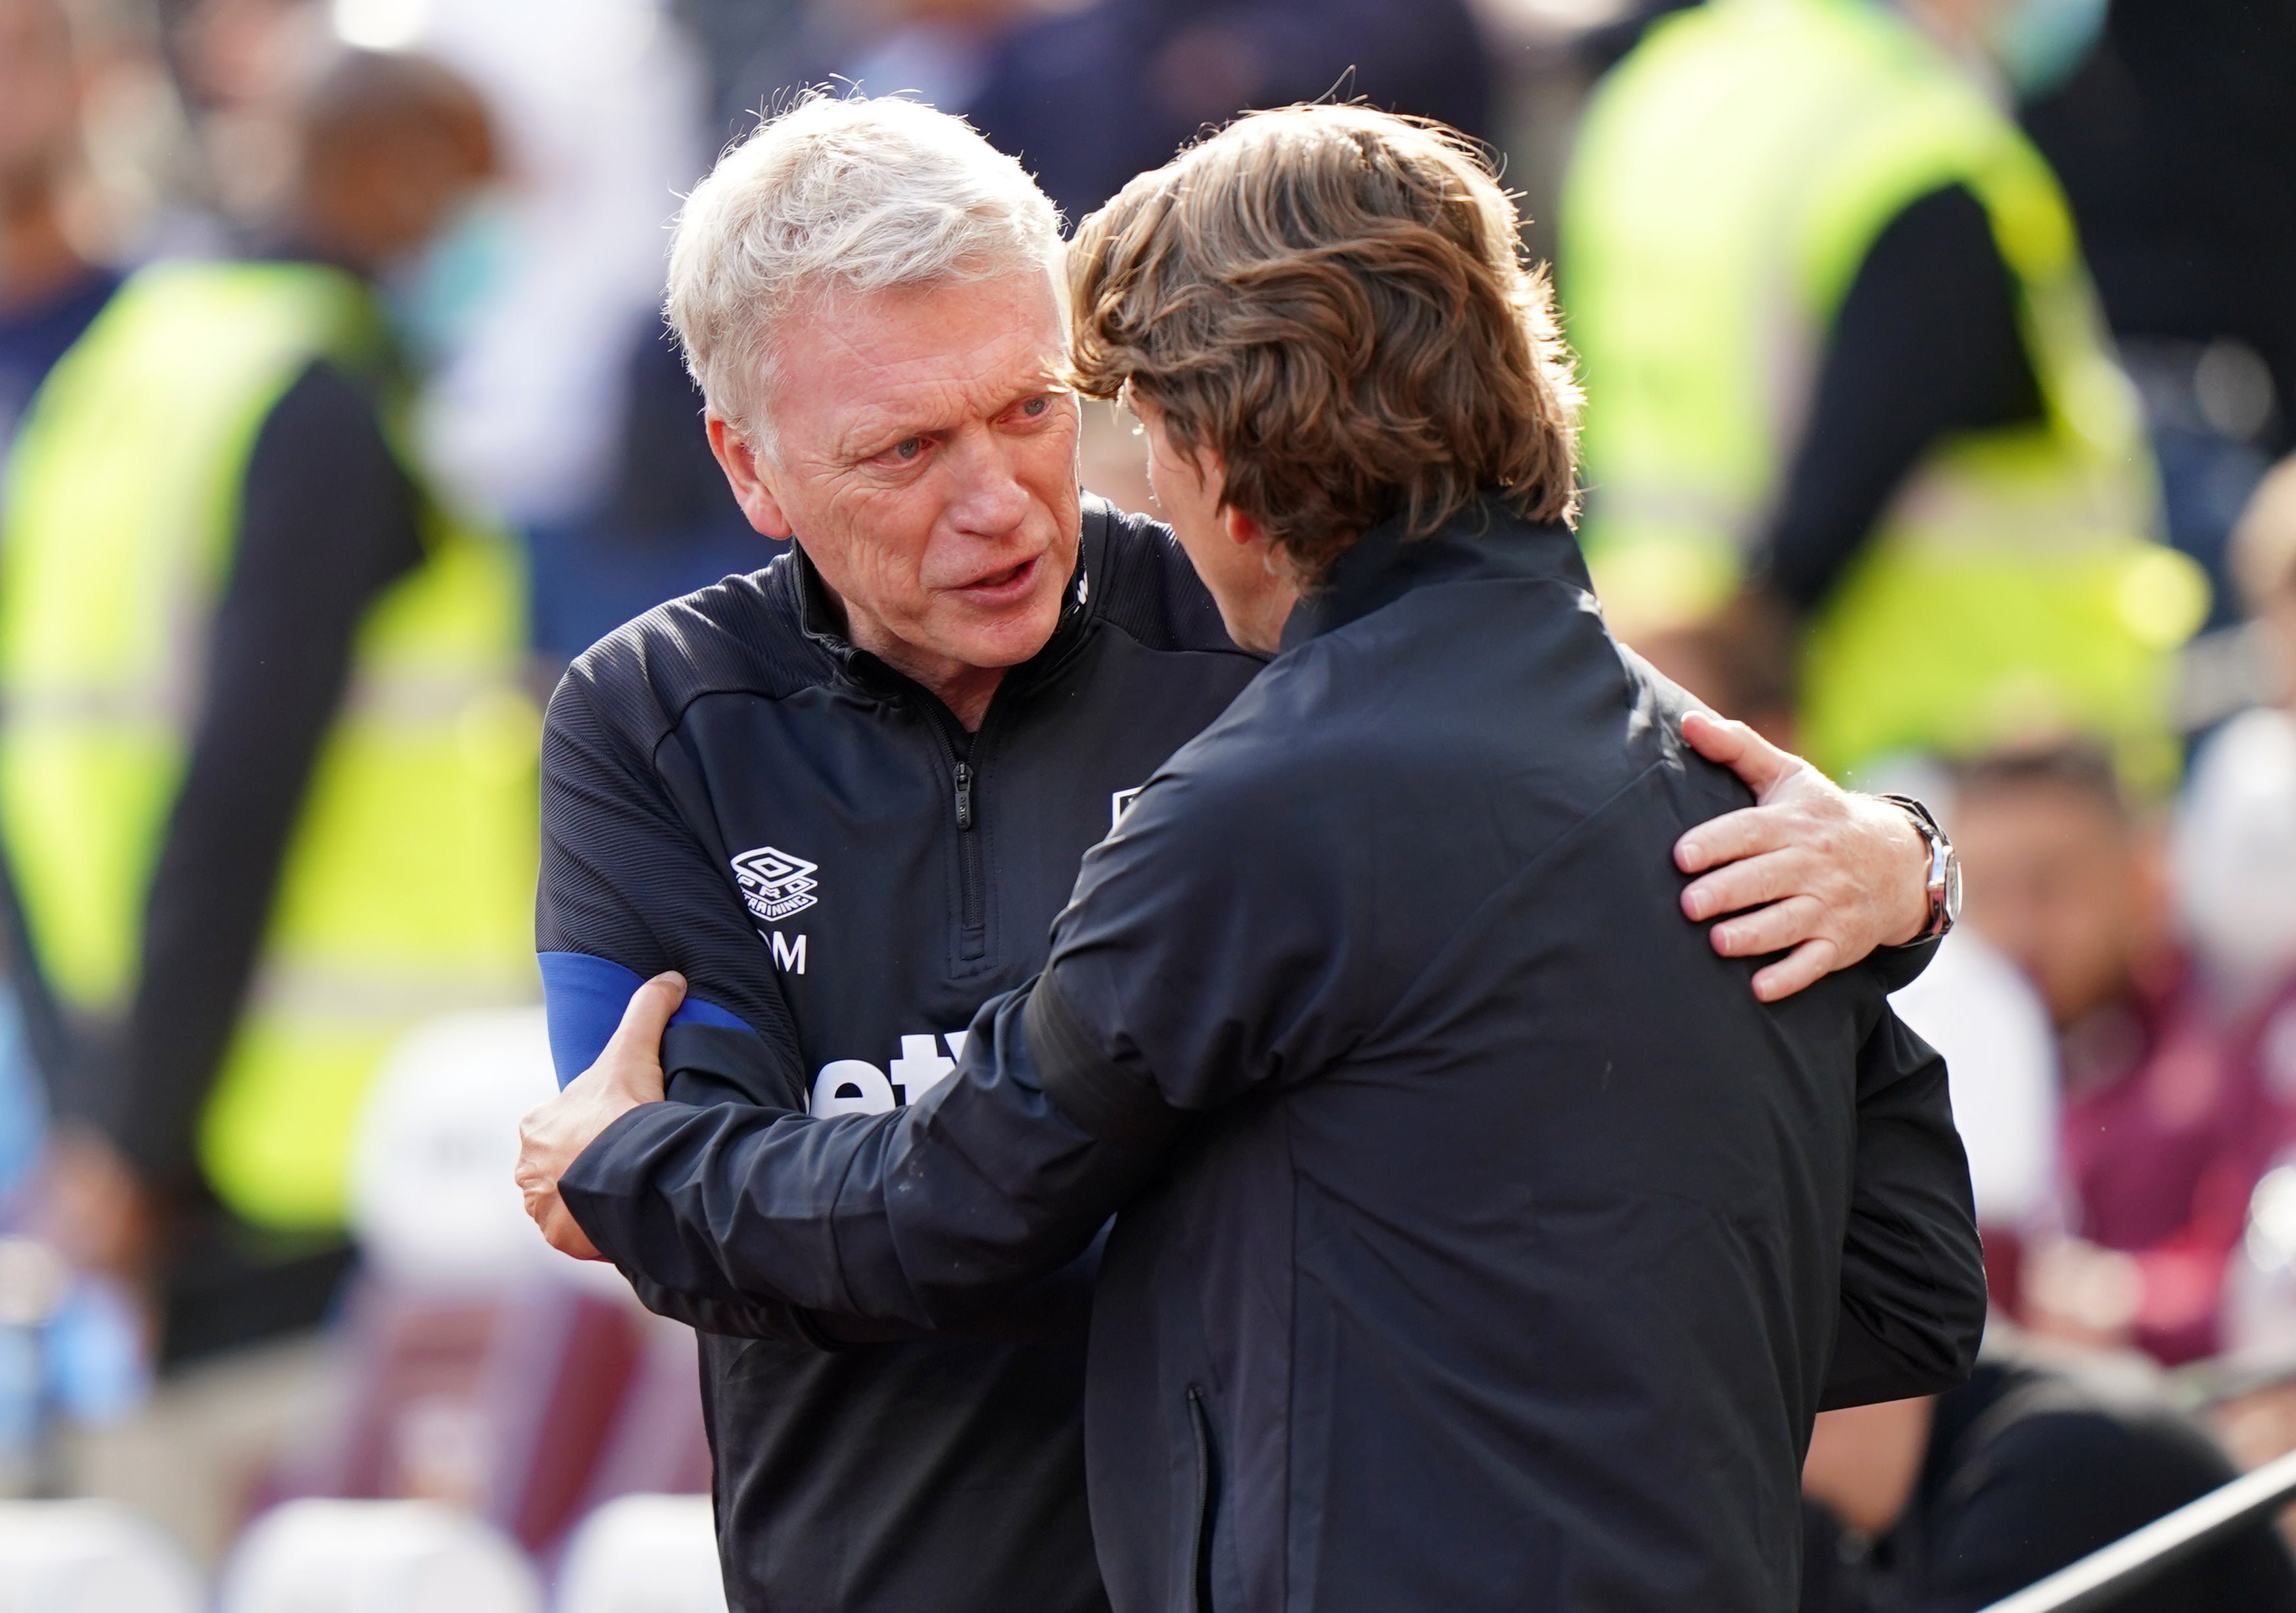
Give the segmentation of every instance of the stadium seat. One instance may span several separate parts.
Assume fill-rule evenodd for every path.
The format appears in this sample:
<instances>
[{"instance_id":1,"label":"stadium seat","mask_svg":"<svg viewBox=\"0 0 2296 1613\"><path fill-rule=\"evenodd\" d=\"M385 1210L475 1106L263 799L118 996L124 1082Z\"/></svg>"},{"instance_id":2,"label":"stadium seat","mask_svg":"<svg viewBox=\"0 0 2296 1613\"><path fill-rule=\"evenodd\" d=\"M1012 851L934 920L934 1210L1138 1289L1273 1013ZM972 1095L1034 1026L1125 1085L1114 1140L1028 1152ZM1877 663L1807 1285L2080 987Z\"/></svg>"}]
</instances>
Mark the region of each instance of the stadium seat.
<instances>
[{"instance_id":1,"label":"stadium seat","mask_svg":"<svg viewBox=\"0 0 2296 1613\"><path fill-rule=\"evenodd\" d=\"M362 1284L347 1306L341 1330L351 1361L342 1420L311 1454L275 1478L270 1495L434 1500L461 1505L501 1527L529 1550L544 1548L578 1518L592 1474L616 1424L641 1353L643 1314L571 1287L533 1283L488 1301L411 1292L378 1282Z\"/></svg>"},{"instance_id":2,"label":"stadium seat","mask_svg":"<svg viewBox=\"0 0 2296 1613\"><path fill-rule=\"evenodd\" d=\"M125 1507L100 1501L0 1501L0 1609L19 1613L198 1613L206 1603L198 1576L180 1549L154 1526Z\"/></svg>"},{"instance_id":3,"label":"stadium seat","mask_svg":"<svg viewBox=\"0 0 2296 1613\"><path fill-rule=\"evenodd\" d=\"M642 1355L575 1513L581 1517L619 1496L645 1493L705 1494L710 1487L711 1466L699 1392L699 1368L693 1329L662 1318L645 1316Z\"/></svg>"},{"instance_id":4,"label":"stadium seat","mask_svg":"<svg viewBox=\"0 0 2296 1613\"><path fill-rule=\"evenodd\" d=\"M708 1496L630 1494L594 1511L575 1530L561 1568L555 1613L724 1613L726 1606L716 1547L711 1506Z\"/></svg>"},{"instance_id":5,"label":"stadium seat","mask_svg":"<svg viewBox=\"0 0 2296 1613\"><path fill-rule=\"evenodd\" d=\"M542 1613L542 1593L537 1576L515 1546L498 1531L459 1511L430 1502L303 1500L284 1504L260 1517L246 1532L226 1567L217 1606L220 1613Z\"/></svg>"},{"instance_id":6,"label":"stadium seat","mask_svg":"<svg viewBox=\"0 0 2296 1613\"><path fill-rule=\"evenodd\" d=\"M600 1282L627 1291L609 1266L590 1269L552 1250L527 1215L512 1176L518 1152L518 1122L527 1110L557 1092L542 1009L537 1007L444 1015L412 1032L394 1050L377 1074L356 1131L350 1186L351 1222L367 1266L395 1287L485 1297L535 1277Z\"/></svg>"},{"instance_id":7,"label":"stadium seat","mask_svg":"<svg viewBox=\"0 0 2296 1613\"><path fill-rule=\"evenodd\" d=\"M518 1118L556 1089L539 1009L447 1016L409 1035L381 1070L361 1118L353 1176L353 1224L366 1258L338 1324L348 1370L341 1421L269 1485L268 1498L425 1499L457 1504L500 1527L528 1550L549 1550L590 1504L631 1489L676 1489L692 1463L682 1445L659 1455L660 1436L622 1434L627 1395L644 1355L648 1318L611 1267L572 1261L549 1249L525 1214L512 1179ZM690 1339L682 1364L687 1416L662 1413L655 1426L699 1431ZM611 1440L630 1477L601 1492L592 1478Z\"/></svg>"}]
</instances>

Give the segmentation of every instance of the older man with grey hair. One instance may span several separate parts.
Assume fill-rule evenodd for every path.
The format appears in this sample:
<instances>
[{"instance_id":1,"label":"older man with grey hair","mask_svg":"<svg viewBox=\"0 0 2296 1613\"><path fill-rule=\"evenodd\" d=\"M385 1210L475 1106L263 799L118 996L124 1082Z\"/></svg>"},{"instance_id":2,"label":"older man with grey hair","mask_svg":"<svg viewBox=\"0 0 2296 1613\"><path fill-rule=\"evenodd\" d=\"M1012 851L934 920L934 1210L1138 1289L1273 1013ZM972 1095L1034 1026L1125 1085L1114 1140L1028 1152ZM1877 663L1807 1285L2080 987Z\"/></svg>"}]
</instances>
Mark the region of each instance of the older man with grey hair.
<instances>
[{"instance_id":1,"label":"older man with grey hair","mask_svg":"<svg viewBox=\"0 0 2296 1613\"><path fill-rule=\"evenodd\" d=\"M602 642L575 665L553 701L545 742L540 946L561 1079L656 1037L672 1099L825 1114L890 1109L947 1076L977 1007L1035 974L1084 850L1111 831L1135 788L1256 675L1164 528L1079 494L1056 215L1024 174L958 121L903 101L812 99L760 127L692 194L674 245L668 310L707 397L709 441L755 528L796 545L772 566L663 606ZM613 1257L649 1306L700 1329L721 1550L736 1609L1079 1610L1103 1607L1086 1517L1081 1440L1083 1265L925 1338L769 1303L672 1249L614 1249ZM1736 766L1766 803L1702 824L1678 847L1689 921L1735 913L1713 933L1726 955L1775 954L1752 987L1772 999L1921 930L1928 908L1923 839L1898 807L1847 794L1730 724L1698 727L1701 748ZM634 1100L594 1077L529 1117L520 1175L533 1213L562 1249L598 1257L558 1191L577 1159L592 1192L677 1195L681 1218L712 1224L709 1159L621 1161L603 1133Z\"/></svg>"}]
</instances>

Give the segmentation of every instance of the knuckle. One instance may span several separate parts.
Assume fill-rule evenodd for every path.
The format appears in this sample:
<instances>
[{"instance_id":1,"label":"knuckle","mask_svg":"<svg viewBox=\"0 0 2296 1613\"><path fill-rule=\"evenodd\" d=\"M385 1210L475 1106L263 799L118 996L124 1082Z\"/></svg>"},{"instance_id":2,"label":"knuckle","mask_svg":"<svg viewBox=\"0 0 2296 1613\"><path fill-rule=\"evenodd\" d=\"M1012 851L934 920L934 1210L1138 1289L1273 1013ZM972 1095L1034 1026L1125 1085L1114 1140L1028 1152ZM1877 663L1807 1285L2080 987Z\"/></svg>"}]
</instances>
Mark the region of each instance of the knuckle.
<instances>
[{"instance_id":1,"label":"knuckle","mask_svg":"<svg viewBox=\"0 0 2296 1613\"><path fill-rule=\"evenodd\" d=\"M1729 864L1704 876L1700 882L1702 893L1720 910L1729 908L1744 881L1742 863Z\"/></svg>"}]
</instances>

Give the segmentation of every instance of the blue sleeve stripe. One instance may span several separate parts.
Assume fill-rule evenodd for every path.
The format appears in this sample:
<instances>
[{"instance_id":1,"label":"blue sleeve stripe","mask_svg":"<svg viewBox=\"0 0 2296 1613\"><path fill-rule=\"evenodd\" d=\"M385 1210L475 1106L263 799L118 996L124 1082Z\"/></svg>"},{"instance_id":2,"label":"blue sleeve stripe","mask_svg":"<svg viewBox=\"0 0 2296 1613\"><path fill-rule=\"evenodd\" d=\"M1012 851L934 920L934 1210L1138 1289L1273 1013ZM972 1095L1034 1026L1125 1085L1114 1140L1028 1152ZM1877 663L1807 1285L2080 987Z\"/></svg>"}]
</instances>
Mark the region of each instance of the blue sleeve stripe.
<instances>
[{"instance_id":1,"label":"blue sleeve stripe","mask_svg":"<svg viewBox=\"0 0 2296 1613\"><path fill-rule=\"evenodd\" d=\"M561 951L540 953L538 961L544 983L548 1034L556 1077L562 1088L594 1063L612 1036L632 995L645 978L625 966L589 954ZM700 1024L750 1031L747 1022L722 1007L690 995L671 1019L672 1024Z\"/></svg>"}]
</instances>

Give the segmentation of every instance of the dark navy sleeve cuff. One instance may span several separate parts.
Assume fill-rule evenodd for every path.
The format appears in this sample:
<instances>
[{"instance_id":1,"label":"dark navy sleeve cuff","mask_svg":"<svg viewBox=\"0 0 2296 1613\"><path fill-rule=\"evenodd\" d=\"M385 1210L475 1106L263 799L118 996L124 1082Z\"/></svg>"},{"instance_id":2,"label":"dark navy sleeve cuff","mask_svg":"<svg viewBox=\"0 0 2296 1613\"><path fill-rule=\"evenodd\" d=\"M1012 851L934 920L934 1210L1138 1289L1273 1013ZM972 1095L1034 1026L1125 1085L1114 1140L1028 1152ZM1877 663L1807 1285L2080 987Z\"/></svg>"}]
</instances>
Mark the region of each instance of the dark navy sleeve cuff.
<instances>
[{"instance_id":1,"label":"dark navy sleeve cuff","mask_svg":"<svg viewBox=\"0 0 2296 1613\"><path fill-rule=\"evenodd\" d=\"M1923 973L1935 956L1942 938L1934 938L1900 946L1876 948L1869 956L1868 963L1886 993L1894 993L1908 986Z\"/></svg>"},{"instance_id":2,"label":"dark navy sleeve cuff","mask_svg":"<svg viewBox=\"0 0 2296 1613\"><path fill-rule=\"evenodd\" d=\"M562 1175L559 1185L562 1198L578 1225L604 1256L627 1272L631 1266L633 1228L627 1210L637 1195L649 1190L647 1180L664 1150L674 1145L676 1133L699 1111L693 1105L668 1101L639 1105L615 1119L589 1143Z\"/></svg>"}]
</instances>

